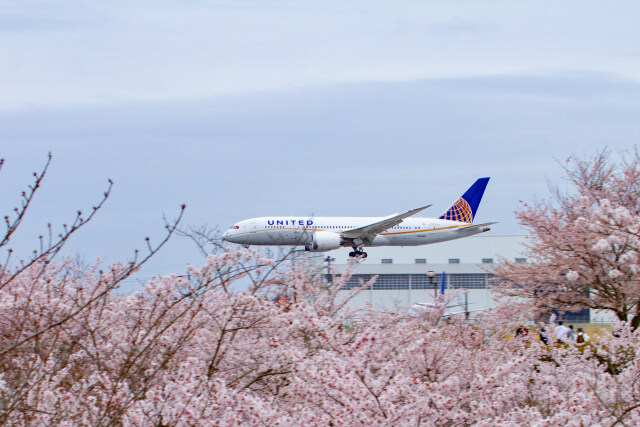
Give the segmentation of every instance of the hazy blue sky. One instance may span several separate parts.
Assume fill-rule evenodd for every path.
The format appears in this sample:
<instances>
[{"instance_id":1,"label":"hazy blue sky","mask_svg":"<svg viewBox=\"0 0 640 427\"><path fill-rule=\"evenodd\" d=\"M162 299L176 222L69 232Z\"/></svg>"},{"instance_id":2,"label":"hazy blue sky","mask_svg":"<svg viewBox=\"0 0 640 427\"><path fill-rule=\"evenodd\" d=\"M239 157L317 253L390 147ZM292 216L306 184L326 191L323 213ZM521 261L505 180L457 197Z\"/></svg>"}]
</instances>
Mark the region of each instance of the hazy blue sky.
<instances>
[{"instance_id":1,"label":"hazy blue sky","mask_svg":"<svg viewBox=\"0 0 640 427\"><path fill-rule=\"evenodd\" d=\"M21 1L0 4L0 156L7 160L0 177L0 208L7 213L51 150L55 156L46 182L15 245L25 251L49 221L59 225L96 202L110 177L115 181L113 195L98 218L68 248L90 260L101 255L109 261L122 260L148 235L157 240L162 234L162 215L175 216L181 203L187 203L184 225L218 224L223 228L242 218L266 215L385 215L431 203L430 216L440 215L478 176L492 176L476 220L499 221L492 232L502 234L521 232L513 216L519 201L548 196L547 183L562 185L560 161L571 155L587 156L608 145L614 151L633 148L640 140L640 5L636 2L545 1L439 2L407 1L385 2L211 1L101 1L87 2ZM185 264L202 262L187 240L175 239L147 269L147 274L183 271Z\"/></svg>"}]
</instances>

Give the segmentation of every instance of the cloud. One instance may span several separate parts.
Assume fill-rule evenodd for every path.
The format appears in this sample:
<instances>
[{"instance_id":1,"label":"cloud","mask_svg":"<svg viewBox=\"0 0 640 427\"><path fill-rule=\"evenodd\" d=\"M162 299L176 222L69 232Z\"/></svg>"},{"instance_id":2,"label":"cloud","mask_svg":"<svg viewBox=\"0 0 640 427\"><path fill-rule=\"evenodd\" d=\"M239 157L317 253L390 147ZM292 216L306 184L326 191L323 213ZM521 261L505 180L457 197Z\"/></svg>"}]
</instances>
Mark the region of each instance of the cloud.
<instances>
[{"instance_id":1,"label":"cloud","mask_svg":"<svg viewBox=\"0 0 640 427\"><path fill-rule=\"evenodd\" d=\"M0 139L14 143L5 155L34 156L52 149L67 187L87 186L86 195L109 176L116 181L116 193L125 192L122 205L148 205L147 211L161 211L184 201L204 214L193 222L229 223L237 216L279 211L306 214L300 208L330 215L384 215L387 208L393 210L431 202L443 209L478 176L493 175L492 186L500 196L494 202L510 206L492 214L512 231L514 222L511 214L520 199L547 194L546 181L562 174L555 162L573 154L589 154L605 145L632 148L640 132L635 116L639 107L640 85L601 74L565 74L556 76L502 77L438 79L396 83L335 84L317 88L182 101L137 103L78 109L33 111L0 115Z\"/></svg>"},{"instance_id":2,"label":"cloud","mask_svg":"<svg viewBox=\"0 0 640 427\"><path fill-rule=\"evenodd\" d=\"M58 17L54 18L44 16L30 15L26 15L15 13L0 12L0 33L15 33L27 34L37 32L60 31L67 29L74 28L72 22Z\"/></svg>"},{"instance_id":3,"label":"cloud","mask_svg":"<svg viewBox=\"0 0 640 427\"><path fill-rule=\"evenodd\" d=\"M98 2L70 7L36 6L28 1L5 12L5 39L0 54L9 59L0 71L1 109L7 111L43 107L50 108L206 98L222 95L284 90L342 83L411 81L428 78L547 74L584 70L609 73L638 80L640 49L636 42L638 31L631 5L618 8L596 2L547 3L545 8L534 2L475 4L469 5L405 2L375 7L368 3L324 2L320 4L285 1L263 6L258 3L217 2L178 4L171 2L132 2L125 4Z\"/></svg>"}]
</instances>

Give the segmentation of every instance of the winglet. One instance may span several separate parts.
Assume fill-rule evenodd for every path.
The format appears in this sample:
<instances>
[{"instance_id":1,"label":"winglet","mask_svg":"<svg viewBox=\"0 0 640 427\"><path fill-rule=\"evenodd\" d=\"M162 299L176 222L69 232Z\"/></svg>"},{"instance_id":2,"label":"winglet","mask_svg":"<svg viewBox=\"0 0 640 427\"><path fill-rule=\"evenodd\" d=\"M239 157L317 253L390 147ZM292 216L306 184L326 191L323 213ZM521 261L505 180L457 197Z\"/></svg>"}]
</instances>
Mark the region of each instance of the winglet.
<instances>
[{"instance_id":1,"label":"winglet","mask_svg":"<svg viewBox=\"0 0 640 427\"><path fill-rule=\"evenodd\" d=\"M490 178L485 176L484 178L480 178L467 190L458 201L451 206L447 212L439 218L442 219L471 223L474 218L488 182Z\"/></svg>"}]
</instances>

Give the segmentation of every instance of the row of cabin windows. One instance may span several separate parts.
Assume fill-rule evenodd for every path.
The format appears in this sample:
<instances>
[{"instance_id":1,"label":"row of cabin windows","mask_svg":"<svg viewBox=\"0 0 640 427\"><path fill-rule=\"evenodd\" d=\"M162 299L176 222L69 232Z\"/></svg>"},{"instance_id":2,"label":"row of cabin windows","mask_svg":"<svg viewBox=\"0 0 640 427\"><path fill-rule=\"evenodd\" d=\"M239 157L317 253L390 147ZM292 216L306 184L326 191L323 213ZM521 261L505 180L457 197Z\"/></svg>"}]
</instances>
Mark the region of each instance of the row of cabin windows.
<instances>
[{"instance_id":1,"label":"row of cabin windows","mask_svg":"<svg viewBox=\"0 0 640 427\"><path fill-rule=\"evenodd\" d=\"M490 264L494 263L494 258L482 258L482 264ZM461 259L457 258L451 258L447 260L449 264L459 264ZM426 264L427 262L426 258L416 258L415 261L416 264ZM388 259L384 258L380 260L382 264L392 264L394 259ZM526 263L526 258L515 258L515 263Z\"/></svg>"}]
</instances>

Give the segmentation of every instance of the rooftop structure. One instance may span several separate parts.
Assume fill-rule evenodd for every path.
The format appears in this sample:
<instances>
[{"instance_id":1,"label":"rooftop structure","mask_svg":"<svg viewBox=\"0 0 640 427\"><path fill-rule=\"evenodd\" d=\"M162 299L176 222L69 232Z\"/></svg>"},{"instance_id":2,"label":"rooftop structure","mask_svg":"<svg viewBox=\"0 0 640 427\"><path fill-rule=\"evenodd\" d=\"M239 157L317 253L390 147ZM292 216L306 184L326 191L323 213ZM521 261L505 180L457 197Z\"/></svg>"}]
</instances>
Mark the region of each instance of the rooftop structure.
<instances>
[{"instance_id":1,"label":"rooftop structure","mask_svg":"<svg viewBox=\"0 0 640 427\"><path fill-rule=\"evenodd\" d=\"M440 292L442 273L445 273L444 288L445 294L458 293L457 302L463 311L483 310L498 305L491 290L492 268L503 259L513 262L527 262L525 253L526 235L489 235L485 234L431 245L408 247L389 247L367 248L368 257L358 263L349 258L347 248L325 253L329 260L334 274L343 274L351 265L353 274L343 289L347 291L359 287L374 276L378 276L377 280L370 288L359 294L349 302L351 306L361 306L369 302L375 309L406 307L416 303L431 303ZM589 322L589 311L561 314L564 319L576 323ZM332 280L334 275L330 274L327 279Z\"/></svg>"}]
</instances>

